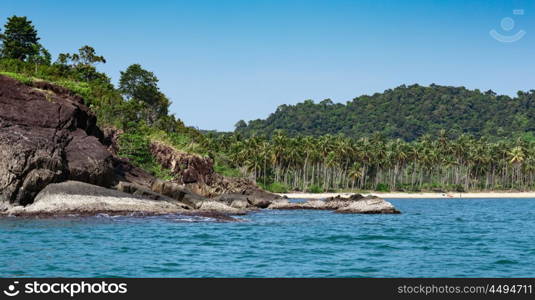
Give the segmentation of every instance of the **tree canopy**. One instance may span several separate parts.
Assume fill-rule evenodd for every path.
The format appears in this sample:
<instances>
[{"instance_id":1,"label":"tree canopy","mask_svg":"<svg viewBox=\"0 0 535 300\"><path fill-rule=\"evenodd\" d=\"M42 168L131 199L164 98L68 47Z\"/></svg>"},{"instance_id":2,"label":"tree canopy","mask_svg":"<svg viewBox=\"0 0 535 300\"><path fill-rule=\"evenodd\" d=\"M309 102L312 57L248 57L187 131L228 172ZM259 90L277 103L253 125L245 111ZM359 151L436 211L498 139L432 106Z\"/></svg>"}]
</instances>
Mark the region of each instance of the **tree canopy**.
<instances>
[{"instance_id":1,"label":"tree canopy","mask_svg":"<svg viewBox=\"0 0 535 300\"><path fill-rule=\"evenodd\" d=\"M427 134L435 135L442 129L446 130L449 137L457 137L464 133L479 137L504 138L529 134L535 130L535 91L521 92L515 97L497 95L491 91L484 92L458 87L432 85L427 87L418 85L402 86L369 96L360 96L345 104L335 103L328 99L319 103L309 100L293 105L282 105L264 121L260 119L251 121L244 127L242 122L236 131L246 136L261 135L271 136L275 130L281 129L291 136L303 135L320 136L327 134L342 134L355 138L368 137L377 132L388 138L400 138L409 142Z\"/></svg>"},{"instance_id":2,"label":"tree canopy","mask_svg":"<svg viewBox=\"0 0 535 300\"><path fill-rule=\"evenodd\" d=\"M135 102L139 104L140 110L145 112L147 123L152 124L159 118L167 115L170 102L168 98L161 92L158 86L158 78L151 72L143 68L138 64L134 64L129 66L126 70L121 72L121 76L119 82L119 89L125 98L131 102Z\"/></svg>"},{"instance_id":3,"label":"tree canopy","mask_svg":"<svg viewBox=\"0 0 535 300\"><path fill-rule=\"evenodd\" d=\"M72 70L74 74L77 74L78 79L84 81L89 81L99 79L107 81L108 77L104 74L97 72L95 65L99 63L106 63L106 59L102 56L97 55L95 50L92 46L85 45L80 48L77 53L59 53L57 61L54 63L59 66L66 71Z\"/></svg>"},{"instance_id":4,"label":"tree canopy","mask_svg":"<svg viewBox=\"0 0 535 300\"><path fill-rule=\"evenodd\" d=\"M4 34L1 35L2 41L2 56L6 58L11 58L21 60L25 60L30 56L38 54L40 50L39 39L37 31L30 20L25 17L12 16L8 18L5 28Z\"/></svg>"}]
</instances>

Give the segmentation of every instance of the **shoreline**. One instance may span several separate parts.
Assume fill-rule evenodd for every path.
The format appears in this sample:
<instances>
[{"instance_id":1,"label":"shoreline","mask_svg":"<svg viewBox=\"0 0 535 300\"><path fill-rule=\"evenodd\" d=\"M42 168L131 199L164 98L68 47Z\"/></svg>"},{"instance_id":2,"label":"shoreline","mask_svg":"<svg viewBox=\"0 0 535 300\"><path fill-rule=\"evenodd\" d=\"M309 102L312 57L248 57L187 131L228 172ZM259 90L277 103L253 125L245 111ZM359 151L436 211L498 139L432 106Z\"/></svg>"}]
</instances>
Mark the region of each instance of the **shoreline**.
<instances>
[{"instance_id":1,"label":"shoreline","mask_svg":"<svg viewBox=\"0 0 535 300\"><path fill-rule=\"evenodd\" d=\"M397 192L386 193L378 192L373 192L369 193L362 193L363 196L371 195L387 199L423 199L427 198L440 199L440 198L447 199L452 199L471 198L469 199L486 198L535 198L535 192L479 192L457 193L459 192L451 193L439 193L427 192L419 193ZM316 194L310 193L299 193L280 193L277 195L285 196L291 199L321 199L338 196L343 197L348 197L355 193L320 193Z\"/></svg>"}]
</instances>

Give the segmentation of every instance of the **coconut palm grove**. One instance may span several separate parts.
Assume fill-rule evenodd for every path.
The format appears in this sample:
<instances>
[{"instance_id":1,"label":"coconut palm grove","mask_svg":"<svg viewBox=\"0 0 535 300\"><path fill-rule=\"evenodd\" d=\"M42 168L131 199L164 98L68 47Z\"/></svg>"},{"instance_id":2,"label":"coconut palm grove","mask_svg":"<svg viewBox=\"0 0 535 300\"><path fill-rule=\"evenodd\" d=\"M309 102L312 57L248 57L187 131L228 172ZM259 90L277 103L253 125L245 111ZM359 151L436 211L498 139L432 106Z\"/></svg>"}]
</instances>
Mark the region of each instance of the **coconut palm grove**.
<instances>
[{"instance_id":1,"label":"coconut palm grove","mask_svg":"<svg viewBox=\"0 0 535 300\"><path fill-rule=\"evenodd\" d=\"M153 159L148 149L150 142L159 141L178 150L208 156L213 159L216 171L224 175L254 179L257 184L273 192L301 191L316 192L350 190L403 191L434 191L533 190L535 170L535 139L533 135L535 120L535 91L519 92L517 97L498 95L492 91L469 90L463 87L432 86L402 86L369 96L360 96L345 104L337 104L328 99L317 103L311 100L292 106L284 105L265 120L238 121L235 132L202 131L188 126L169 112L170 99L160 91L156 75L139 64L133 64L121 73L119 86L115 87L107 75L97 70L97 65L107 62L92 46L82 45L78 53L62 53L54 60L44 46L39 43L38 31L28 18L14 15L8 19L1 34L2 42L0 65L0 74L12 77L29 85L33 82L45 80L68 88L88 101L89 107L98 117L99 126L120 131L118 155L129 159L136 165L163 179L170 177L170 172Z\"/></svg>"}]
</instances>

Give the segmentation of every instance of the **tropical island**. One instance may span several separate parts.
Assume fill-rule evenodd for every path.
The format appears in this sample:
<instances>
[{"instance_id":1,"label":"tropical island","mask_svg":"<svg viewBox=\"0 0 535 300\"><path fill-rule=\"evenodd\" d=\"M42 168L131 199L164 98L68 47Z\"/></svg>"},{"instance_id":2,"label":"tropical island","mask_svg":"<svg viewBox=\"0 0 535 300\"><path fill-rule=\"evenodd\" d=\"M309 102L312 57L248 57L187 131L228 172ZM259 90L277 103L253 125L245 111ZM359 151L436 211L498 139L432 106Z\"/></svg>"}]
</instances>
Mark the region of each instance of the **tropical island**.
<instances>
[{"instance_id":1,"label":"tropical island","mask_svg":"<svg viewBox=\"0 0 535 300\"><path fill-rule=\"evenodd\" d=\"M53 198L56 206L67 205L64 198L49 195L76 195L76 188L93 195L128 199L132 195L147 200L165 200L157 205L157 211L195 210L240 213L247 209L272 208L299 208L275 193L307 192L312 193L346 193L350 200L352 192L431 192L446 195L476 191L532 191L535 172L535 140L531 126L535 120L535 91L519 92L516 98L460 87L411 85L399 87L369 96L360 96L345 104L337 104L328 99L317 103L307 100L294 106L283 105L265 120L239 121L234 133L203 131L186 125L169 111L171 100L159 90L157 76L139 64L133 64L123 71L117 88L106 74L98 71L96 66L107 62L92 46L85 45L76 53L61 53L55 61L40 42L37 30L26 17L13 16L9 18L1 35L2 43L0 65L1 85L0 104L0 148L2 152L0 167L0 193L4 210L13 205L24 206L34 203L34 199ZM87 186L82 183L115 189L120 195ZM394 208L386 205L386 211L396 212ZM335 211L345 205L331 205ZM26 210L19 208L11 213L22 213ZM125 199L125 207L133 207Z\"/></svg>"},{"instance_id":2,"label":"tropical island","mask_svg":"<svg viewBox=\"0 0 535 300\"><path fill-rule=\"evenodd\" d=\"M533 83L535 64L530 58L535 46L533 2L395 1L55 1L4 1L0 24L0 276L9 278L3 293L46 294L45 289L31 291L26 284L39 283L56 296L97 296L97 289L57 294L50 283L127 283L129 278L192 278L397 278L381 290L400 297L399 285L419 287L417 281L400 278L434 278L423 284L444 285L444 278L462 278L482 296L485 286L472 278L507 278L529 287L535 250L535 177L535 116ZM171 280L154 289L128 283L128 294L175 294L184 290ZM304 287L299 289L332 295L342 290ZM494 279L490 283L503 288L511 282ZM198 287L187 285L196 295L206 285L203 280ZM349 280L348 291L355 292L357 280ZM212 289L220 297L222 289Z\"/></svg>"}]
</instances>

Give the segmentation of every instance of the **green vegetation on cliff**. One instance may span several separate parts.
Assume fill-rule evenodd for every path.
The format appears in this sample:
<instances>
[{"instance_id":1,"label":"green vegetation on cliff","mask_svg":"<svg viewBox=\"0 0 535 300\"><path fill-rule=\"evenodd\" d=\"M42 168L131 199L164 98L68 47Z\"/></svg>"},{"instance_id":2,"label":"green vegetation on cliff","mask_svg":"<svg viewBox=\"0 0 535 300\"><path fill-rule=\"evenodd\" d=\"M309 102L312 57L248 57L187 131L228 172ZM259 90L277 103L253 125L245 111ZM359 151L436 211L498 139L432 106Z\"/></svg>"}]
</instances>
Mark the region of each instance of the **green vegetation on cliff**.
<instances>
[{"instance_id":1,"label":"green vegetation on cliff","mask_svg":"<svg viewBox=\"0 0 535 300\"><path fill-rule=\"evenodd\" d=\"M46 81L66 88L84 98L86 105L97 115L98 125L102 128L112 128L121 132L118 139L119 155L129 159L136 165L164 179L170 179L170 173L159 165L152 156L149 150L150 142L160 141L182 151L214 156L204 145L207 144L205 136L195 129L185 126L181 120L167 112L171 101L159 90L157 77L151 72L142 68L140 64L133 64L122 72L118 89L114 86L107 75L97 70L97 64L106 63L106 58L97 54L95 49L87 45L80 48L77 53L61 53L53 63L50 55L39 42L38 33L31 21L24 17L13 16L9 18L4 31L0 36L2 43L0 50L0 74L11 77L29 85L37 81ZM228 166L219 164L219 169L231 174L233 172Z\"/></svg>"}]
</instances>

